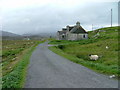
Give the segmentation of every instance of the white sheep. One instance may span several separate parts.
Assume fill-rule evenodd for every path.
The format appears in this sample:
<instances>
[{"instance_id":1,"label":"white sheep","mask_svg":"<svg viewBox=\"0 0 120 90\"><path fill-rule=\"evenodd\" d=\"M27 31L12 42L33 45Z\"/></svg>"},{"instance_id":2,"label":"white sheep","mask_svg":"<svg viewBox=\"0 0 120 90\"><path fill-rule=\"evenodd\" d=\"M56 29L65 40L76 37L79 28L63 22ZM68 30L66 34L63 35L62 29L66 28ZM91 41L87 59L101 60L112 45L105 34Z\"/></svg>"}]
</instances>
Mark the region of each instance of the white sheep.
<instances>
[{"instance_id":1,"label":"white sheep","mask_svg":"<svg viewBox=\"0 0 120 90\"><path fill-rule=\"evenodd\" d=\"M110 78L115 78L115 75L111 75L111 76L108 77Z\"/></svg>"},{"instance_id":2,"label":"white sheep","mask_svg":"<svg viewBox=\"0 0 120 90\"><path fill-rule=\"evenodd\" d=\"M106 46L106 50L107 49L110 47Z\"/></svg>"},{"instance_id":3,"label":"white sheep","mask_svg":"<svg viewBox=\"0 0 120 90\"><path fill-rule=\"evenodd\" d=\"M100 57L97 55L89 55L89 58L92 60L96 60Z\"/></svg>"}]
</instances>

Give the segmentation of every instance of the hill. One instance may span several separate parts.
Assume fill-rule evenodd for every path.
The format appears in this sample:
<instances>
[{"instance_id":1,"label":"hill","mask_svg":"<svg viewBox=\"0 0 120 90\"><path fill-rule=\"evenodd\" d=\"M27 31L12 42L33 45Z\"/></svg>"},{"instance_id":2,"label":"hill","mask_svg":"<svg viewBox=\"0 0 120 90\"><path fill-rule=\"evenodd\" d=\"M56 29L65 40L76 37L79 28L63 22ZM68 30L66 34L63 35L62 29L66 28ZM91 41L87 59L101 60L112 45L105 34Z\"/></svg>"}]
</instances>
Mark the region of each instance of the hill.
<instances>
[{"instance_id":1,"label":"hill","mask_svg":"<svg viewBox=\"0 0 120 90\"><path fill-rule=\"evenodd\" d=\"M23 39L23 36L21 35L15 34L10 32L4 31L0 31L0 36L2 36L2 40L18 40L21 39L19 40Z\"/></svg>"},{"instance_id":2,"label":"hill","mask_svg":"<svg viewBox=\"0 0 120 90\"><path fill-rule=\"evenodd\" d=\"M20 36L22 35L15 34L10 32L3 31L0 31L0 35L5 36L13 37Z\"/></svg>"},{"instance_id":3,"label":"hill","mask_svg":"<svg viewBox=\"0 0 120 90\"><path fill-rule=\"evenodd\" d=\"M53 32L41 33L37 32L39 33L27 33L22 35L25 36L31 36L42 37L47 38L51 37L55 37L56 35L54 34L57 34Z\"/></svg>"},{"instance_id":4,"label":"hill","mask_svg":"<svg viewBox=\"0 0 120 90\"><path fill-rule=\"evenodd\" d=\"M89 39L85 40L74 41L58 40L53 40L49 43L52 44L56 44L59 46L50 47L51 50L60 55L76 63L80 64L89 68L93 70L101 73L110 74L110 75L113 74L117 75L118 73L118 50L119 52L118 45L118 27L108 27L106 28L101 28L93 31L89 31L88 34ZM89 58L89 54L96 54L101 57L96 61L91 61ZM106 49L106 47L107 46L110 48Z\"/></svg>"}]
</instances>

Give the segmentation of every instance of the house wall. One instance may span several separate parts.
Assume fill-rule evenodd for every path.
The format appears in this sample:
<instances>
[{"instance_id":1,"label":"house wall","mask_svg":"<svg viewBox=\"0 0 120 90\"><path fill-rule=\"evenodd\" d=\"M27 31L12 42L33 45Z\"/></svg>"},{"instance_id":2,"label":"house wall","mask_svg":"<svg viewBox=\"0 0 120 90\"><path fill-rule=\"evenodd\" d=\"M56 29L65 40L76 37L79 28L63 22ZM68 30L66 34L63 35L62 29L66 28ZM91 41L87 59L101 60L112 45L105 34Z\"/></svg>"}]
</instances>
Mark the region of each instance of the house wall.
<instances>
[{"instance_id":1,"label":"house wall","mask_svg":"<svg viewBox=\"0 0 120 90\"><path fill-rule=\"evenodd\" d=\"M62 36L64 35L59 35L58 33L57 38L57 40L67 40L66 35Z\"/></svg>"},{"instance_id":2,"label":"house wall","mask_svg":"<svg viewBox=\"0 0 120 90\"><path fill-rule=\"evenodd\" d=\"M69 33L68 38L68 40L78 40L87 39L88 38L88 34L77 34Z\"/></svg>"},{"instance_id":3,"label":"house wall","mask_svg":"<svg viewBox=\"0 0 120 90\"><path fill-rule=\"evenodd\" d=\"M57 40L77 40L88 39L88 34L76 34L68 32L66 32L66 36L65 34L64 39L62 35L59 35L59 33L57 33Z\"/></svg>"},{"instance_id":4,"label":"house wall","mask_svg":"<svg viewBox=\"0 0 120 90\"><path fill-rule=\"evenodd\" d=\"M85 39L88 39L88 34L85 34Z\"/></svg>"},{"instance_id":5,"label":"house wall","mask_svg":"<svg viewBox=\"0 0 120 90\"><path fill-rule=\"evenodd\" d=\"M60 36L58 31L57 34L57 40L60 40Z\"/></svg>"},{"instance_id":6,"label":"house wall","mask_svg":"<svg viewBox=\"0 0 120 90\"><path fill-rule=\"evenodd\" d=\"M66 35L60 35L60 40L67 40L66 37Z\"/></svg>"}]
</instances>

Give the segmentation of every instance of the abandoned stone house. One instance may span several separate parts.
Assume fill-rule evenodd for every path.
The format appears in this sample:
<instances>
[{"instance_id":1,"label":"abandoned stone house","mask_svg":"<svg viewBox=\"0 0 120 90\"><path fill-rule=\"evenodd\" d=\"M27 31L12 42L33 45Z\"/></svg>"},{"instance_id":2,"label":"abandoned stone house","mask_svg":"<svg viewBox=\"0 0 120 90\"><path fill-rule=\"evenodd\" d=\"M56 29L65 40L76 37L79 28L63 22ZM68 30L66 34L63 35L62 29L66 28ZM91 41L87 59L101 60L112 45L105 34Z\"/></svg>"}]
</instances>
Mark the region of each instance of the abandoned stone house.
<instances>
[{"instance_id":1,"label":"abandoned stone house","mask_svg":"<svg viewBox=\"0 0 120 90\"><path fill-rule=\"evenodd\" d=\"M87 39L88 37L88 33L80 26L80 22L77 22L75 26L66 26L66 28L64 28L60 31L57 32L57 39L60 40L78 40Z\"/></svg>"}]
</instances>

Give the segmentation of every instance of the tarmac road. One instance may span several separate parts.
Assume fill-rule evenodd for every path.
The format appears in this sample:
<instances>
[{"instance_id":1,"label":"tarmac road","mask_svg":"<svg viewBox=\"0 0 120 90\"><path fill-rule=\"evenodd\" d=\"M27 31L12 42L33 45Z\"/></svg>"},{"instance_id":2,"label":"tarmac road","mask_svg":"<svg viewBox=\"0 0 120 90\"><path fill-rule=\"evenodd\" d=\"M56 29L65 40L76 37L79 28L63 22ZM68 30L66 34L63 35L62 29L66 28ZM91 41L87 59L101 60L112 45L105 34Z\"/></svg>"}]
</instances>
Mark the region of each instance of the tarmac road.
<instances>
[{"instance_id":1,"label":"tarmac road","mask_svg":"<svg viewBox=\"0 0 120 90\"><path fill-rule=\"evenodd\" d=\"M27 80L26 78L25 88L117 88L118 86L118 80L111 79L107 76L105 75L99 74L83 66L72 62L54 53L48 49L48 45L46 41L45 43L39 45L33 53L31 57L31 58L27 74Z\"/></svg>"}]
</instances>

